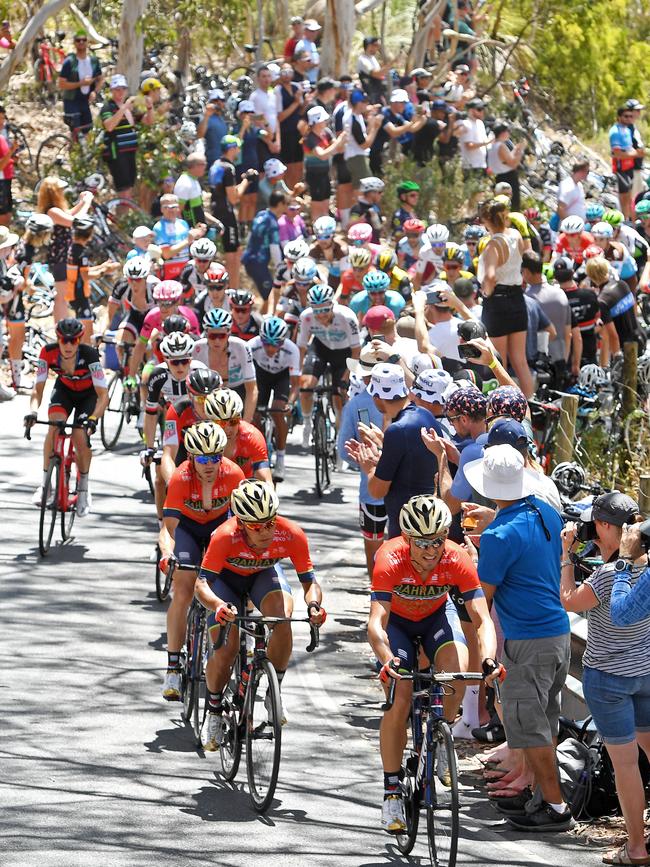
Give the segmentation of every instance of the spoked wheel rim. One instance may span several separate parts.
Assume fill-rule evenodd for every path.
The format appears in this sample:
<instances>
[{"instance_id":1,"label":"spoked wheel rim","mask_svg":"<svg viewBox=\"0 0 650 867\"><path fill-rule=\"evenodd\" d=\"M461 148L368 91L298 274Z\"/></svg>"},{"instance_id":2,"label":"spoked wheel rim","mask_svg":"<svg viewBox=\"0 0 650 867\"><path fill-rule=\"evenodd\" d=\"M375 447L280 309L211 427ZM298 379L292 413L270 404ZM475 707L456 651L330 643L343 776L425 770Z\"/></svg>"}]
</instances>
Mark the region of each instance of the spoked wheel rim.
<instances>
[{"instance_id":1,"label":"spoked wheel rim","mask_svg":"<svg viewBox=\"0 0 650 867\"><path fill-rule=\"evenodd\" d=\"M201 735L207 708L206 690L204 664L207 660L208 644L207 630L205 626L205 621L201 621L197 629L197 638L195 644L196 649L192 666L192 674L194 681L192 723L196 745L200 747L202 744Z\"/></svg>"},{"instance_id":2,"label":"spoked wheel rim","mask_svg":"<svg viewBox=\"0 0 650 867\"><path fill-rule=\"evenodd\" d=\"M155 585L156 591L156 596L159 602L163 602L167 599L170 591L171 583L168 576L168 572L164 572L160 567L161 553L159 546L156 545Z\"/></svg>"},{"instance_id":3,"label":"spoked wheel rim","mask_svg":"<svg viewBox=\"0 0 650 867\"><path fill-rule=\"evenodd\" d=\"M36 158L36 169L39 179L55 173L63 177L70 175L70 155L71 142L69 136L61 133L50 136L42 142L38 150Z\"/></svg>"},{"instance_id":4,"label":"spoked wheel rim","mask_svg":"<svg viewBox=\"0 0 650 867\"><path fill-rule=\"evenodd\" d=\"M76 463L74 459L70 465L66 465L63 471L66 491L61 491L62 499L60 504L61 508L61 532L62 538L65 542L70 539L76 515L77 500L78 494L77 490L78 486L78 472ZM71 442L68 447L71 448Z\"/></svg>"},{"instance_id":5,"label":"spoked wheel rim","mask_svg":"<svg viewBox=\"0 0 650 867\"><path fill-rule=\"evenodd\" d=\"M226 780L230 781L234 779L238 771L241 756L242 744L238 710L242 701L238 696L238 690L240 663L240 657L238 656L234 666L228 683L223 692L223 728L222 741L220 747L220 758L223 774Z\"/></svg>"},{"instance_id":6,"label":"spoked wheel rim","mask_svg":"<svg viewBox=\"0 0 650 867\"><path fill-rule=\"evenodd\" d=\"M195 633L196 619L193 605L188 612L182 678L182 686L183 708L181 714L185 721L191 723L194 704L194 693L196 686L196 682L193 676L193 652Z\"/></svg>"},{"instance_id":7,"label":"spoked wheel rim","mask_svg":"<svg viewBox=\"0 0 650 867\"><path fill-rule=\"evenodd\" d=\"M404 855L408 855L414 846L417 835L419 823L420 801L420 792L415 787L415 778L407 772L402 783L402 787L407 828L405 832L396 835L396 840L399 851Z\"/></svg>"},{"instance_id":8,"label":"spoked wheel rim","mask_svg":"<svg viewBox=\"0 0 650 867\"><path fill-rule=\"evenodd\" d=\"M122 376L116 371L110 381L108 388L108 405L100 420L100 432L102 443L105 449L110 450L116 446L123 426L127 408L127 396L124 390Z\"/></svg>"},{"instance_id":9,"label":"spoked wheel rim","mask_svg":"<svg viewBox=\"0 0 650 867\"><path fill-rule=\"evenodd\" d=\"M281 707L279 687L275 670L268 660L263 660L260 666L254 669L254 680L251 687L245 723L246 729L247 772L249 789L255 809L259 812L266 810L273 800L279 771L281 744Z\"/></svg>"},{"instance_id":10,"label":"spoked wheel rim","mask_svg":"<svg viewBox=\"0 0 650 867\"><path fill-rule=\"evenodd\" d=\"M45 482L43 486L43 497L40 508L39 535L39 549L41 556L45 556L48 552L50 548L56 522L58 508L57 503L58 479L58 462L52 460L49 465ZM51 497L51 501L48 505L48 503Z\"/></svg>"},{"instance_id":11,"label":"spoked wheel rim","mask_svg":"<svg viewBox=\"0 0 650 867\"><path fill-rule=\"evenodd\" d=\"M430 803L427 803L427 828L430 856L433 867L455 867L457 854L459 827L459 803L457 767L451 732L447 723L443 722L438 724L434 733L434 747L432 747L432 759L430 791ZM445 757L449 770L449 778L450 786L443 785L438 776L437 768L441 755Z\"/></svg>"},{"instance_id":12,"label":"spoked wheel rim","mask_svg":"<svg viewBox=\"0 0 650 867\"><path fill-rule=\"evenodd\" d=\"M329 483L329 473L327 447L327 439L326 422L324 416L319 413L316 417L314 424L314 449L316 480L316 485L318 496L322 496Z\"/></svg>"}]
</instances>

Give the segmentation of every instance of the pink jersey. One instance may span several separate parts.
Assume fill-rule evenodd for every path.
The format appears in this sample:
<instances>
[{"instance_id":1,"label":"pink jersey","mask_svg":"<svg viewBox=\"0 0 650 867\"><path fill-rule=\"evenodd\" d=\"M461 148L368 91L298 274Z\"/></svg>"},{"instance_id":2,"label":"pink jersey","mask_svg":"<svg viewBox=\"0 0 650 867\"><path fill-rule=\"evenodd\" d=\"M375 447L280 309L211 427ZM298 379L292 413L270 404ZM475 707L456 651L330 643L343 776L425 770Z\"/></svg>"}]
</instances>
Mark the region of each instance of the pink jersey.
<instances>
[{"instance_id":1,"label":"pink jersey","mask_svg":"<svg viewBox=\"0 0 650 867\"><path fill-rule=\"evenodd\" d=\"M143 342L147 342L154 330L160 331L162 321L160 308L156 306L146 314L140 333L140 338ZM194 311L190 308L180 304L178 308L177 313L185 317L190 322L190 332L195 335L200 335L201 331L197 317Z\"/></svg>"}]
</instances>

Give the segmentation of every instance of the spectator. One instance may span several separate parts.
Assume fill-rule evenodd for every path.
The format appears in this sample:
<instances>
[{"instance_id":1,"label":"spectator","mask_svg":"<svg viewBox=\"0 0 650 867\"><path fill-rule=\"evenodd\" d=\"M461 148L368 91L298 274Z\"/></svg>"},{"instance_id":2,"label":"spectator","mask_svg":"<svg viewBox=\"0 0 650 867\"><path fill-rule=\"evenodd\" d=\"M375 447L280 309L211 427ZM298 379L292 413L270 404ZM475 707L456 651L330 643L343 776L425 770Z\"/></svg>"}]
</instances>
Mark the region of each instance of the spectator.
<instances>
[{"instance_id":1,"label":"spectator","mask_svg":"<svg viewBox=\"0 0 650 867\"><path fill-rule=\"evenodd\" d=\"M586 208L583 184L589 173L589 162L585 159L578 159L572 166L571 174L562 179L558 187L558 199L557 224L550 227L556 231L559 227L560 222L569 216L576 216L584 220L586 216Z\"/></svg>"},{"instance_id":2,"label":"spectator","mask_svg":"<svg viewBox=\"0 0 650 867\"><path fill-rule=\"evenodd\" d=\"M211 225L219 228L221 224L210 214L205 213L203 205L203 193L199 178L204 176L207 165L206 159L202 153L192 152L186 158L186 170L182 172L175 184L173 193L177 198L183 219L188 223L190 227Z\"/></svg>"},{"instance_id":3,"label":"spectator","mask_svg":"<svg viewBox=\"0 0 650 867\"><path fill-rule=\"evenodd\" d=\"M305 92L303 87L292 79L294 73L291 64L285 63L281 66L279 83L275 88L276 107L278 120L280 127L280 158L287 167L287 183L292 186L300 181L303 175L303 156L300 144L299 123L303 116L305 108Z\"/></svg>"},{"instance_id":4,"label":"spectator","mask_svg":"<svg viewBox=\"0 0 650 867\"><path fill-rule=\"evenodd\" d=\"M303 37L297 44L295 48L295 53L299 54L304 53L308 53L310 61L306 74L310 84L315 85L320 75L320 58L317 46L316 41L322 29L316 20L312 19L307 19L304 23L304 33Z\"/></svg>"},{"instance_id":5,"label":"spectator","mask_svg":"<svg viewBox=\"0 0 650 867\"><path fill-rule=\"evenodd\" d=\"M292 34L286 41L284 46L283 55L285 61L291 61L295 53L297 44L303 39L304 33L304 19L300 16L293 16L290 20L290 25L292 29Z\"/></svg>"},{"instance_id":6,"label":"spectator","mask_svg":"<svg viewBox=\"0 0 650 867\"><path fill-rule=\"evenodd\" d=\"M449 364L449 359L453 362L461 362L458 350L459 341L458 328L461 320L453 315L452 305L462 309L462 303L442 280L434 280L412 298L415 315L415 330L419 350L430 355L436 355L447 361L443 363L447 369L456 370L461 364Z\"/></svg>"},{"instance_id":7,"label":"spectator","mask_svg":"<svg viewBox=\"0 0 650 867\"><path fill-rule=\"evenodd\" d=\"M574 278L573 262L569 257L560 256L555 259L553 266L554 278L565 293L572 311L572 319L578 328L572 330L572 347L571 351L572 365L575 370L576 360L579 368L581 364L597 364L597 348L596 323L599 318L599 307L597 298L592 290L578 286Z\"/></svg>"},{"instance_id":8,"label":"spectator","mask_svg":"<svg viewBox=\"0 0 650 867\"><path fill-rule=\"evenodd\" d=\"M598 731L604 741L614 769L617 792L629 839L618 851L606 854L603 861L614 864L649 863L644 827L645 793L639 767L639 747L650 756L650 659L647 654L650 635L650 611L639 610L636 620L620 617L618 594L623 586L628 593L633 583L635 593L642 585L642 567L632 565L641 554L641 548L622 541L623 527L633 522L638 514L638 505L627 495L615 491L596 497L591 507L581 514L581 528L594 538L604 562L580 586L576 586L571 552L576 540L576 524L568 524L562 534L563 539L561 592L563 605L568 612L588 612L587 642L583 658L583 684L584 696Z\"/></svg>"},{"instance_id":9,"label":"spectator","mask_svg":"<svg viewBox=\"0 0 650 867\"><path fill-rule=\"evenodd\" d=\"M480 99L476 98L467 102L467 118L458 122L456 130L460 144L461 162L465 178L476 177L481 178L485 175L487 167L487 149L493 140L489 138L483 121L485 110L485 103Z\"/></svg>"},{"instance_id":10,"label":"spectator","mask_svg":"<svg viewBox=\"0 0 650 867\"><path fill-rule=\"evenodd\" d=\"M524 295L527 310L528 322L526 338L526 356L528 367L534 377L540 352L546 356L549 342L555 338L556 334L555 328L537 301L528 295Z\"/></svg>"},{"instance_id":11,"label":"spectator","mask_svg":"<svg viewBox=\"0 0 650 867\"><path fill-rule=\"evenodd\" d=\"M240 235L235 207L248 189L250 181L257 178L257 173L251 169L237 184L235 162L238 160L241 148L241 140L235 135L225 135L221 143L222 156L210 167L209 182L212 192L211 203L212 213L224 226L222 240L226 270L238 279L240 268Z\"/></svg>"},{"instance_id":12,"label":"spectator","mask_svg":"<svg viewBox=\"0 0 650 867\"><path fill-rule=\"evenodd\" d=\"M383 304L371 308L366 314L363 323L368 335L368 340L377 339L390 347L395 356L399 356L399 362L403 367L411 369L414 358L419 355L416 341L410 337L398 335L397 331L395 313ZM397 363L396 357L387 357L381 360L389 360L393 363ZM400 323L405 322L402 317ZM410 381L410 377L406 378Z\"/></svg>"},{"instance_id":13,"label":"spectator","mask_svg":"<svg viewBox=\"0 0 650 867\"><path fill-rule=\"evenodd\" d=\"M205 233L205 225L200 225L191 229L188 223L179 216L180 212L178 198L173 194L166 194L161 199L162 218L154 224L153 228L156 244L161 247L164 261L162 280L176 279L189 260L189 244L198 237L202 237Z\"/></svg>"},{"instance_id":14,"label":"spectator","mask_svg":"<svg viewBox=\"0 0 650 867\"><path fill-rule=\"evenodd\" d=\"M391 65L389 61L382 65L378 56L381 50L381 41L379 36L366 36L363 41L363 52L359 55L357 63L357 70L362 89L368 94L369 100L373 103L385 102L386 93L385 76Z\"/></svg>"},{"instance_id":15,"label":"spectator","mask_svg":"<svg viewBox=\"0 0 650 867\"><path fill-rule=\"evenodd\" d=\"M20 151L20 143L16 140L12 142L7 136L5 107L0 107L0 120L4 122L0 137L0 225L7 226L11 223L13 208L12 183L14 176L14 156Z\"/></svg>"},{"instance_id":16,"label":"spectator","mask_svg":"<svg viewBox=\"0 0 650 867\"><path fill-rule=\"evenodd\" d=\"M226 97L223 90L217 88L209 91L207 103L202 117L197 128L197 136L205 140L205 155L208 168L221 156L221 142L224 136L230 132L228 124L224 116L225 102Z\"/></svg>"},{"instance_id":17,"label":"spectator","mask_svg":"<svg viewBox=\"0 0 650 867\"><path fill-rule=\"evenodd\" d=\"M7 50L11 50L16 46L11 32L10 22L7 20L3 20L0 25L0 48Z\"/></svg>"},{"instance_id":18,"label":"spectator","mask_svg":"<svg viewBox=\"0 0 650 867\"><path fill-rule=\"evenodd\" d=\"M462 63L455 66L449 73L448 79L445 83L443 89L445 100L461 112L464 109L466 102L474 96L475 92L470 84L470 67L466 64Z\"/></svg>"},{"instance_id":19,"label":"spectator","mask_svg":"<svg viewBox=\"0 0 650 867\"><path fill-rule=\"evenodd\" d=\"M237 109L237 115L239 119L237 134L241 142L240 154L235 166L236 181L239 185L245 176L249 176L249 182L239 201L237 212L238 221L243 241L255 215L260 171L263 162L271 156L267 146L270 140L270 135L264 115L256 113L252 100L242 100Z\"/></svg>"},{"instance_id":20,"label":"spectator","mask_svg":"<svg viewBox=\"0 0 650 867\"><path fill-rule=\"evenodd\" d=\"M368 96L360 90L353 90L350 96L350 107L343 115L343 128L347 133L344 154L353 192L358 190L362 178L368 177L370 173L368 159L371 147L382 123L382 116L373 112L369 114Z\"/></svg>"},{"instance_id":21,"label":"spectator","mask_svg":"<svg viewBox=\"0 0 650 867\"><path fill-rule=\"evenodd\" d=\"M264 174L258 184L257 211L267 207L270 195L274 190L279 190L290 196L305 186L300 183L296 184L293 191L290 189L285 181L288 167L279 159L275 158L270 158L265 161L263 165L263 170Z\"/></svg>"},{"instance_id":22,"label":"spectator","mask_svg":"<svg viewBox=\"0 0 650 867\"><path fill-rule=\"evenodd\" d=\"M267 66L262 66L258 71L256 75L257 88L252 92L250 98L256 115L263 115L267 122L271 137L273 141L280 145L280 141L279 137L280 133L278 119L278 112L275 94L271 88L273 77L272 73Z\"/></svg>"},{"instance_id":23,"label":"spectator","mask_svg":"<svg viewBox=\"0 0 650 867\"><path fill-rule=\"evenodd\" d=\"M438 434L442 434L442 428L431 412L410 401L403 368L393 363L383 363L374 366L368 390L377 407L384 415L388 423L384 431L381 450L375 445L352 440L346 441L346 451L368 476L368 491L371 496L384 500L388 519L389 539L400 535L399 510L409 498L417 494L433 494L435 490L435 477L438 462L423 443L420 433L422 427L433 428Z\"/></svg>"},{"instance_id":24,"label":"spectator","mask_svg":"<svg viewBox=\"0 0 650 867\"><path fill-rule=\"evenodd\" d=\"M391 93L389 105L382 110L381 115L382 122L370 150L370 158L369 162L371 171L375 176L381 177L384 145L394 139L401 140L405 134L415 133L421 129L427 121L427 116L421 106L417 106L417 112L413 119L407 121L404 115L405 110L409 102L408 95L405 90L396 88Z\"/></svg>"},{"instance_id":25,"label":"spectator","mask_svg":"<svg viewBox=\"0 0 650 867\"><path fill-rule=\"evenodd\" d=\"M102 86L102 74L99 60L95 55L88 52L88 36L86 30L78 30L74 35L74 52L67 55L61 67L57 84L62 93L64 114L64 122L72 132L73 137L87 133L93 123L92 113L90 108Z\"/></svg>"},{"instance_id":26,"label":"spectator","mask_svg":"<svg viewBox=\"0 0 650 867\"><path fill-rule=\"evenodd\" d=\"M511 202L512 210L519 211L521 203L518 168L523 157L526 145L525 141L520 141L517 145L513 144L510 138L510 126L504 122L497 122L492 129L494 140L488 149L487 156L487 167L493 174L496 182L508 182L511 187Z\"/></svg>"},{"instance_id":27,"label":"spectator","mask_svg":"<svg viewBox=\"0 0 650 867\"><path fill-rule=\"evenodd\" d=\"M313 106L320 106L330 113L335 101L339 83L330 78L322 78L317 82Z\"/></svg>"},{"instance_id":28,"label":"spectator","mask_svg":"<svg viewBox=\"0 0 650 867\"><path fill-rule=\"evenodd\" d=\"M331 191L330 178L330 170L331 158L334 153L343 151L348 133L341 131L335 138L328 126L330 116L322 106L314 106L307 111L308 132L302 140L302 145L304 154L305 174L306 183L311 197L311 215L312 221L329 213Z\"/></svg>"},{"instance_id":29,"label":"spectator","mask_svg":"<svg viewBox=\"0 0 650 867\"><path fill-rule=\"evenodd\" d=\"M269 207L256 214L242 259L248 275L255 284L259 293L263 300L261 313L274 312L268 310L271 291L273 287L273 274L283 258L279 235L279 219L287 210L289 202L288 198L282 191L274 191L270 196Z\"/></svg>"},{"instance_id":30,"label":"spectator","mask_svg":"<svg viewBox=\"0 0 650 867\"><path fill-rule=\"evenodd\" d=\"M128 83L124 75L114 74L110 81L110 98L103 106L100 114L105 134L105 147L102 155L108 165L116 192L127 198L132 196L136 178L136 153L138 145L138 137L134 112L135 96L128 97ZM151 98L145 97L146 112L140 121L150 127L154 119Z\"/></svg>"},{"instance_id":31,"label":"spectator","mask_svg":"<svg viewBox=\"0 0 650 867\"><path fill-rule=\"evenodd\" d=\"M335 170L336 184L336 203L342 229L347 229L349 222L349 211L353 203L352 177L348 168L345 151L335 153L332 158L332 164ZM353 90L351 81L349 89L344 91L340 101L332 112L333 128L335 135L339 135L343 130L346 117L350 110L348 99Z\"/></svg>"},{"instance_id":32,"label":"spectator","mask_svg":"<svg viewBox=\"0 0 650 867\"><path fill-rule=\"evenodd\" d=\"M307 74L311 65L311 60L309 52L304 51L294 53L291 63L293 70L293 81L302 87L305 93L310 94L312 87Z\"/></svg>"},{"instance_id":33,"label":"spectator","mask_svg":"<svg viewBox=\"0 0 650 867\"><path fill-rule=\"evenodd\" d=\"M639 195L645 190L645 186L643 170L643 165L645 153L645 148L638 125L640 120L641 112L646 107L636 99L632 98L627 100L624 107L631 112L633 119L630 125L630 130L632 134L633 144L637 151L637 155L634 162L634 171L632 191L632 196L635 203Z\"/></svg>"},{"instance_id":34,"label":"spectator","mask_svg":"<svg viewBox=\"0 0 650 867\"><path fill-rule=\"evenodd\" d=\"M301 202L296 200L290 200L286 213L281 216L278 222L279 228L280 244L284 250L285 243L300 238L307 238L309 235L305 221L301 213Z\"/></svg>"},{"instance_id":35,"label":"spectator","mask_svg":"<svg viewBox=\"0 0 650 867\"><path fill-rule=\"evenodd\" d=\"M622 107L617 110L617 122L609 129L609 139L613 171L616 175L620 208L626 219L630 220L634 218L632 203L632 192L634 181L634 175L635 159L643 159L644 149L636 146L633 133L634 125L634 111L628 108Z\"/></svg>"},{"instance_id":36,"label":"spectator","mask_svg":"<svg viewBox=\"0 0 650 867\"><path fill-rule=\"evenodd\" d=\"M560 600L560 534L562 527L560 514L534 494L537 483L535 474L525 469L523 456L510 445L497 445L486 450L482 459L470 462L465 467L465 478L479 494L495 501L499 510L493 521L481 534L478 572L487 599L494 601L506 641L502 659L508 673L502 687L502 712L508 747L522 750L542 793L542 804L528 811L522 806L520 812L508 798L496 803L509 806L507 820L518 828L527 830L563 831L572 828L574 823L560 788L554 742L557 736L561 693L569 670L571 637L568 618Z\"/></svg>"},{"instance_id":37,"label":"spectator","mask_svg":"<svg viewBox=\"0 0 650 867\"><path fill-rule=\"evenodd\" d=\"M176 177L169 175L162 179L158 190L151 204L149 211L151 216L155 219L160 219L162 215L161 200L164 195L168 194L172 194L176 183Z\"/></svg>"}]
</instances>

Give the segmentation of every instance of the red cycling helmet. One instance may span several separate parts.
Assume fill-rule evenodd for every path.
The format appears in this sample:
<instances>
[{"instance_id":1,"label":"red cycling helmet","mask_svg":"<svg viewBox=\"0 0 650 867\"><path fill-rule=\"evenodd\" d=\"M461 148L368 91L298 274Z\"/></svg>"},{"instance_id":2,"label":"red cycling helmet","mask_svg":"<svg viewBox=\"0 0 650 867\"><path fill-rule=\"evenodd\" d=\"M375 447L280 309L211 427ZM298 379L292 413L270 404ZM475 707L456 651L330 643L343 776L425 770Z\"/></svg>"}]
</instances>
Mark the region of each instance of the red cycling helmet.
<instances>
[{"instance_id":1,"label":"red cycling helmet","mask_svg":"<svg viewBox=\"0 0 650 867\"><path fill-rule=\"evenodd\" d=\"M426 228L425 223L418 219L412 218L405 221L402 227L403 231L408 234L422 234Z\"/></svg>"},{"instance_id":2,"label":"red cycling helmet","mask_svg":"<svg viewBox=\"0 0 650 867\"><path fill-rule=\"evenodd\" d=\"M211 286L225 287L229 281L229 274L223 265L217 262L213 262L204 274L204 281Z\"/></svg>"},{"instance_id":3,"label":"red cycling helmet","mask_svg":"<svg viewBox=\"0 0 650 867\"><path fill-rule=\"evenodd\" d=\"M603 256L603 249L596 244L591 244L583 251L583 257L585 260L593 258L600 256Z\"/></svg>"}]
</instances>

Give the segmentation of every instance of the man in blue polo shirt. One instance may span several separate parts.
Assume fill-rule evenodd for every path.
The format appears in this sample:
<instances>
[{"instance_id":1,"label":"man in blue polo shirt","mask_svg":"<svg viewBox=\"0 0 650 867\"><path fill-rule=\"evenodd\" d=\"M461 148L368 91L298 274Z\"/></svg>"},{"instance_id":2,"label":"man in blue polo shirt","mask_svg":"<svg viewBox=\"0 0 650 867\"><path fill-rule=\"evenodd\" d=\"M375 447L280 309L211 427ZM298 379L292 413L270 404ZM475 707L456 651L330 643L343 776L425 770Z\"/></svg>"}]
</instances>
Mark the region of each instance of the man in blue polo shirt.
<instances>
[{"instance_id":1,"label":"man in blue polo shirt","mask_svg":"<svg viewBox=\"0 0 650 867\"><path fill-rule=\"evenodd\" d=\"M468 463L464 469L466 480L479 494L495 501L498 511L493 521L481 534L478 572L487 600L494 600L505 639L503 662L508 672L502 688L503 721L509 748L522 750L540 788L543 800L527 804L525 795L497 800L497 806L518 829L526 831L566 831L574 824L560 788L554 742L557 737L561 692L569 669L570 655L570 634L569 621L560 600L561 518L553 508L534 494L538 483L535 474L524 467L524 457L509 444L488 447L481 459Z\"/></svg>"}]
</instances>

